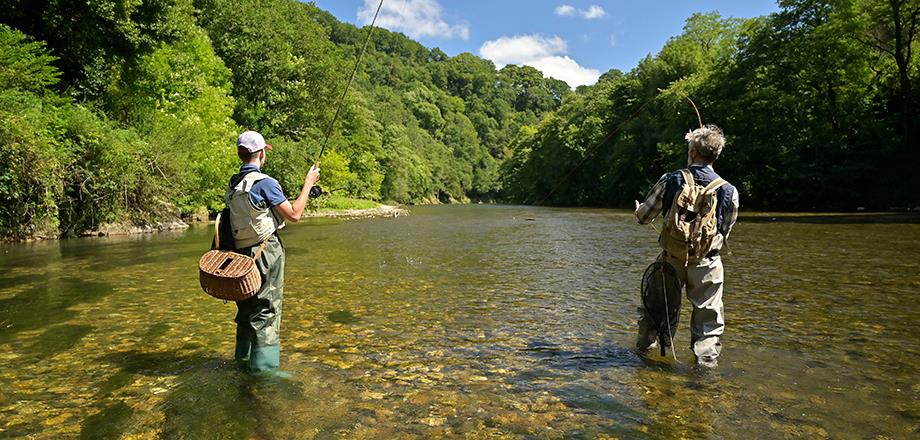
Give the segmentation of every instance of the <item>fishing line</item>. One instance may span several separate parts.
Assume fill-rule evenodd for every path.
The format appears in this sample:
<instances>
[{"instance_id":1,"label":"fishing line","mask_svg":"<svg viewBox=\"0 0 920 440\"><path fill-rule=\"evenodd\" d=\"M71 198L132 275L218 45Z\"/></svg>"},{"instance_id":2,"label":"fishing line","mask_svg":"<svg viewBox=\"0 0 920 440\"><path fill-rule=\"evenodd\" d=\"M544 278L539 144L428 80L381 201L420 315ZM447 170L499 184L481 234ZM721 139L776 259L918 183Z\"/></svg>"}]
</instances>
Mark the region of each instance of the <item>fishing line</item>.
<instances>
[{"instance_id":1,"label":"fishing line","mask_svg":"<svg viewBox=\"0 0 920 440\"><path fill-rule=\"evenodd\" d=\"M317 157L317 162L321 158L325 150L332 132L334 125L337 120L342 105L349 89L355 77L360 65L360 63L371 39L375 28L375 23L383 4L384 0L381 0L378 5L369 30L361 51L356 61L355 65L345 89L336 106L336 111L332 120L327 129L320 153Z\"/></svg>"},{"instance_id":2,"label":"fishing line","mask_svg":"<svg viewBox=\"0 0 920 440\"><path fill-rule=\"evenodd\" d=\"M535 205L541 205L553 195L578 169L592 155L595 150L605 143L610 140L626 126L630 122L641 114L648 105L660 96L660 94L657 94L646 101L623 122L612 131L604 138L585 151L585 155L582 159L567 175L562 178L556 186L539 201Z\"/></svg>"},{"instance_id":3,"label":"fishing line","mask_svg":"<svg viewBox=\"0 0 920 440\"><path fill-rule=\"evenodd\" d=\"M687 95L681 91L677 90L672 90L679 95L689 101L695 112L699 122L700 128L705 128L698 108L692 99ZM658 88L657 90L661 93L665 93L665 90Z\"/></svg>"},{"instance_id":4,"label":"fishing line","mask_svg":"<svg viewBox=\"0 0 920 440\"><path fill-rule=\"evenodd\" d=\"M616 134L624 128L626 124L630 122L641 114L648 105L667 91L657 87L658 94L648 100L613 131L609 133L606 137L587 150L584 157L567 175L562 178L556 186L535 205L541 205L553 195L580 167L593 153L593 151L611 139ZM678 94L689 101L695 112L701 128L705 128L698 108L691 98L679 90L673 90L673 92Z\"/></svg>"},{"instance_id":5,"label":"fishing line","mask_svg":"<svg viewBox=\"0 0 920 440\"><path fill-rule=\"evenodd\" d=\"M380 0L361 50L357 58L352 72L344 90L336 105L336 110L332 119L326 131L322 145L321 150L316 158L316 163L319 163L320 158L322 157L330 139L332 132L349 89L355 78L362 60L375 29L375 24L383 5L384 0ZM322 189L318 186L314 186L310 191L310 196L315 198L322 194Z\"/></svg>"}]
</instances>

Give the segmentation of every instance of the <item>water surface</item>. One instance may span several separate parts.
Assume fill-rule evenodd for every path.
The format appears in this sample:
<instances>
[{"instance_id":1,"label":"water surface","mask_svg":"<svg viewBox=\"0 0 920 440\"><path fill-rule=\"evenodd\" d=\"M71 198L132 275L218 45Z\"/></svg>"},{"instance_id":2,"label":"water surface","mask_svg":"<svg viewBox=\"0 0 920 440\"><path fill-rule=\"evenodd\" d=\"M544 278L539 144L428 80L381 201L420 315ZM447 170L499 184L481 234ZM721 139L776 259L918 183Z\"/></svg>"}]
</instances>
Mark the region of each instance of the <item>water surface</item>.
<instances>
[{"instance_id":1,"label":"water surface","mask_svg":"<svg viewBox=\"0 0 920 440\"><path fill-rule=\"evenodd\" d=\"M235 369L232 359L235 305L210 298L198 289L196 261L209 242L210 228L138 237L70 240L0 247L0 432L3 438L428 438L432 437L567 438L906 438L920 436L920 346L913 329L920 320L920 219L908 216L807 216L763 214L745 217L732 234L732 255L725 256L727 330L720 367L708 373L692 368L686 301L677 340L678 358L641 358L632 352L640 274L656 254L655 232L623 211L494 206L413 207L410 217L353 221L309 220L281 232L288 252L282 332L282 368L290 377L254 377Z\"/></svg>"}]
</instances>

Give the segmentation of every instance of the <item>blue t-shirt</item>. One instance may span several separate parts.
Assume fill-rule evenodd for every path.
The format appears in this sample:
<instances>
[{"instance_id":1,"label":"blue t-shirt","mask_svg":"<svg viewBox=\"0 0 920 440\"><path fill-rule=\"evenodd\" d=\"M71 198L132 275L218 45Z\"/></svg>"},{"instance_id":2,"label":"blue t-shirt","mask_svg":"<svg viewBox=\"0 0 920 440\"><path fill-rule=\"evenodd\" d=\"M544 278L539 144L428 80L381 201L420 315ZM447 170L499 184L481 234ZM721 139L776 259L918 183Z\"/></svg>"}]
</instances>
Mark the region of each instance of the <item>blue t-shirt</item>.
<instances>
[{"instance_id":1,"label":"blue t-shirt","mask_svg":"<svg viewBox=\"0 0 920 440\"><path fill-rule=\"evenodd\" d=\"M273 178L269 177L259 181L254 184L250 194L251 201L256 208L262 209L272 207L279 205L287 200L277 180ZM231 188L236 186L245 175L251 172L260 172L260 170L256 165L250 164L245 164L241 166L239 173L231 178L229 185Z\"/></svg>"}]
</instances>

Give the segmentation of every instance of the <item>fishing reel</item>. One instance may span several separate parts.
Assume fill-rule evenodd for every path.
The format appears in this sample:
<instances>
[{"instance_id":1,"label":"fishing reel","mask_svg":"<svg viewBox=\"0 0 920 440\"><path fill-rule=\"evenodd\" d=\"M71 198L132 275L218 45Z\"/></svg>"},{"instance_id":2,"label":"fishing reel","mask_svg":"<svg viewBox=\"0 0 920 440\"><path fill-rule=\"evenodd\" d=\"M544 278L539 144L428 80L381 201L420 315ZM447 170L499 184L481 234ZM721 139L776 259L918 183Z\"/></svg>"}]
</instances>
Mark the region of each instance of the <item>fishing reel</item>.
<instances>
[{"instance_id":1,"label":"fishing reel","mask_svg":"<svg viewBox=\"0 0 920 440\"><path fill-rule=\"evenodd\" d=\"M313 185L315 186L312 186L309 192L309 196L312 200L313 199L320 197L323 193L323 192L322 188L318 185Z\"/></svg>"}]
</instances>

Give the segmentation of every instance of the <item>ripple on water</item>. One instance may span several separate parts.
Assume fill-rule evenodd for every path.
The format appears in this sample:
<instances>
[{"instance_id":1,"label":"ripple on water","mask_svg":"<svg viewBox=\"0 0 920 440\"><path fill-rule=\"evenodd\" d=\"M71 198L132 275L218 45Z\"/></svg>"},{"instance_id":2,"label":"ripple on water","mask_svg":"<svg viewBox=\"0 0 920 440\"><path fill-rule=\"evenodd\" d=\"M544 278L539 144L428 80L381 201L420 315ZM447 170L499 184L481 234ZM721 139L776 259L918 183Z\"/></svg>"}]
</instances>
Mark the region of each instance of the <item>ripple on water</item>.
<instances>
[{"instance_id":1,"label":"ripple on water","mask_svg":"<svg viewBox=\"0 0 920 440\"><path fill-rule=\"evenodd\" d=\"M657 253L652 230L635 225L631 213L621 211L489 206L414 207L411 217L357 221L309 221L283 230L288 252L283 326L283 375L254 376L241 372L232 361L235 305L216 301L199 291L193 269L211 234L208 228L192 228L180 235L6 247L1 261L8 270L0 279L0 436L47 438L413 438L445 437L556 438L735 438L757 433L758 438L913 437L920 431L916 370L920 357L913 333L920 311L916 299L920 223L814 223L792 215L790 221L743 221L733 233L732 254L725 256L727 330L720 367L713 371L696 370L688 349L690 312L685 308L675 343L679 359L637 356L632 350L640 274Z\"/></svg>"}]
</instances>

